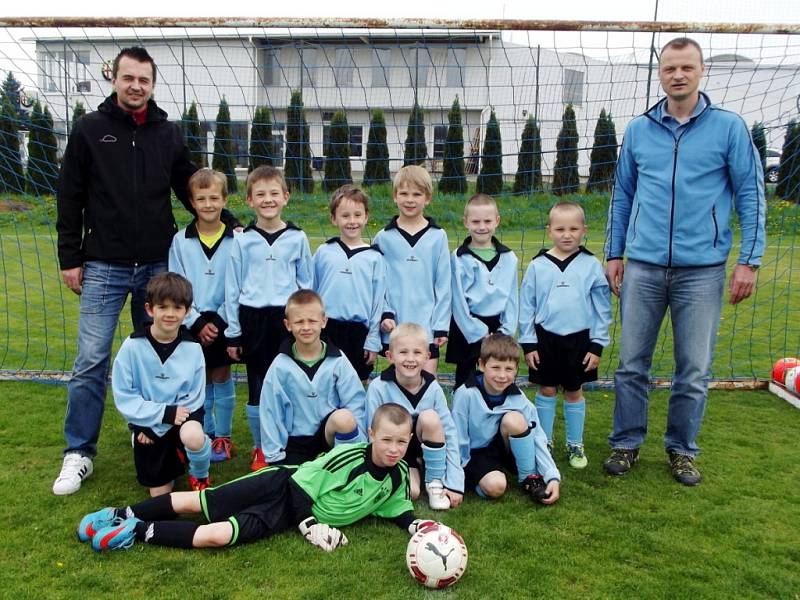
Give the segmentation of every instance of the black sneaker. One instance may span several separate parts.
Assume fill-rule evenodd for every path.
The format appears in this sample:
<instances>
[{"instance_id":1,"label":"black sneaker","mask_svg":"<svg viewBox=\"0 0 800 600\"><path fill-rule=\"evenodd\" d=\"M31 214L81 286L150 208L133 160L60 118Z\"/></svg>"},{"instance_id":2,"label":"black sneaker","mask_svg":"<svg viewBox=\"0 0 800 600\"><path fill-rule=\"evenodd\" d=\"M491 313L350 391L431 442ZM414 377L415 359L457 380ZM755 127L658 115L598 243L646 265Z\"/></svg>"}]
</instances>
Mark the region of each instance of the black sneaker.
<instances>
[{"instance_id":1,"label":"black sneaker","mask_svg":"<svg viewBox=\"0 0 800 600\"><path fill-rule=\"evenodd\" d=\"M541 503L541 501L550 497L550 493L546 491L546 484L540 475L529 475L520 484L521 489L533 500Z\"/></svg>"},{"instance_id":2,"label":"black sneaker","mask_svg":"<svg viewBox=\"0 0 800 600\"><path fill-rule=\"evenodd\" d=\"M694 463L694 458L690 456L669 452L669 460L673 478L681 484L689 486L694 486L699 484L702 478L700 473Z\"/></svg>"},{"instance_id":3,"label":"black sneaker","mask_svg":"<svg viewBox=\"0 0 800 600\"><path fill-rule=\"evenodd\" d=\"M608 474L616 476L624 475L630 471L633 465L639 461L639 449L632 449L614 448L609 458L604 463L604 469Z\"/></svg>"}]
</instances>

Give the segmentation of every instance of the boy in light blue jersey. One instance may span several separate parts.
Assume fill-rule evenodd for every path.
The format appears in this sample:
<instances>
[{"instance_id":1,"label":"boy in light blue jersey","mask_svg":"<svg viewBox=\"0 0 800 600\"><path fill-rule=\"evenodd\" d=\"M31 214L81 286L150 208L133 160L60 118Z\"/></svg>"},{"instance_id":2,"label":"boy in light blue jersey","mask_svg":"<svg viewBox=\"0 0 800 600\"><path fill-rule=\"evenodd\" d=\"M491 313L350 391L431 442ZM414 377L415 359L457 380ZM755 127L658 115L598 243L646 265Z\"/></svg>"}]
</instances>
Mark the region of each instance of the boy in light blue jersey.
<instances>
[{"instance_id":1,"label":"boy in light blue jersey","mask_svg":"<svg viewBox=\"0 0 800 600\"><path fill-rule=\"evenodd\" d=\"M181 456L184 452L189 463L189 485L192 490L201 490L209 486L210 440L202 429L205 376L205 364L201 347L181 324L192 304L192 285L183 277L175 273L163 272L153 277L146 288L145 310L153 320L152 324L133 334L123 342L113 364L112 387L115 404L133 432L134 461L139 482L150 489L150 495L154 497L171 492L176 478L185 472Z\"/></svg>"},{"instance_id":2,"label":"boy in light blue jersey","mask_svg":"<svg viewBox=\"0 0 800 600\"><path fill-rule=\"evenodd\" d=\"M235 360L245 362L248 381L247 419L253 439L251 470L257 470L266 466L261 448L259 405L264 376L288 334L283 322L286 302L292 293L312 286L311 254L307 237L301 229L293 224L282 220L282 212L289 200L289 193L282 171L270 166L261 166L250 172L247 181L247 202L255 211L256 217L241 235L235 236L226 273L225 296L225 312L229 327L225 332L229 355Z\"/></svg>"},{"instance_id":3,"label":"boy in light blue jersey","mask_svg":"<svg viewBox=\"0 0 800 600\"><path fill-rule=\"evenodd\" d=\"M452 314L446 356L446 362L456 364L454 389L464 383L469 375L475 368L480 353L481 341L488 335L497 331L513 336L516 332L518 316L518 260L515 254L493 236L501 221L495 200L487 194L476 194L469 199L465 207L463 222L470 234L452 254Z\"/></svg>"},{"instance_id":4,"label":"boy in light blue jersey","mask_svg":"<svg viewBox=\"0 0 800 600\"><path fill-rule=\"evenodd\" d=\"M529 369L529 380L541 386L535 400L541 424L551 445L558 387L563 387L565 397L564 408L567 454L572 468L584 468L587 464L583 443L585 412L582 384L596 380L602 350L609 342L609 328L611 317L610 290L600 262L580 244L587 230L583 208L575 202L559 202L550 211L547 232L554 245L548 250L542 250L530 263L523 278L520 294L520 340Z\"/></svg>"},{"instance_id":5,"label":"boy in light blue jersey","mask_svg":"<svg viewBox=\"0 0 800 600\"><path fill-rule=\"evenodd\" d=\"M414 435L406 456L410 468L412 500L420 496L421 480L425 483L430 507L436 510L445 510L459 505L463 499L464 487L464 472L461 466L458 453L458 435L443 391L433 375L424 371L423 366L429 358L427 335L424 327L415 323L403 323L394 328L390 336L389 345L386 355L391 365L372 381L367 392L367 403L365 423L369 423L378 407L387 403L398 403L411 413L414 419ZM420 470L425 470L422 478Z\"/></svg>"},{"instance_id":6,"label":"boy in light blue jersey","mask_svg":"<svg viewBox=\"0 0 800 600\"><path fill-rule=\"evenodd\" d=\"M479 370L470 374L465 383L454 392L452 411L459 437L460 456L468 487L484 498L498 498L504 494L507 486L504 470L515 472L521 489L535 501L545 504L552 504L558 500L560 493L560 474L547 448L547 437L538 423L537 411L528 399L514 383L521 349L513 337L495 332L482 341L479 362Z\"/></svg>"},{"instance_id":7,"label":"boy in light blue jersey","mask_svg":"<svg viewBox=\"0 0 800 600\"><path fill-rule=\"evenodd\" d=\"M380 248L366 244L362 239L363 229L368 220L368 197L361 189L346 184L333 192L330 204L331 222L339 228L341 236L332 238L319 247L313 258L314 288L320 295L324 304L328 322L322 335L341 350L348 358L363 382L367 380L373 368L378 352L382 349L379 329L385 293L385 264Z\"/></svg>"},{"instance_id":8,"label":"boy in light blue jersey","mask_svg":"<svg viewBox=\"0 0 800 600\"><path fill-rule=\"evenodd\" d=\"M383 252L387 267L386 301L381 323L385 350L388 336L397 323L419 323L427 333L430 357L424 366L426 372L436 375L440 347L446 343L451 312L451 270L447 234L431 218L424 216L424 209L432 201L432 179L422 167L410 165L400 169L393 180L393 199L398 208L398 215L374 237L374 242Z\"/></svg>"},{"instance_id":9,"label":"boy in light blue jersey","mask_svg":"<svg viewBox=\"0 0 800 600\"><path fill-rule=\"evenodd\" d=\"M325 311L319 295L311 290L299 290L289 297L286 307L285 326L294 338L284 342L279 353L268 370L262 389L260 402L261 447L267 464L301 464L315 458L336 445L365 441L364 431L361 427L364 418L365 392L357 374L348 360L333 344L321 341L320 335L326 323Z\"/></svg>"},{"instance_id":10,"label":"boy in light blue jersey","mask_svg":"<svg viewBox=\"0 0 800 600\"><path fill-rule=\"evenodd\" d=\"M212 463L230 459L233 451L231 436L235 397L235 389L230 370L231 359L228 354L224 332L227 327L224 308L225 292L225 273L234 236L233 226L221 222L221 215L227 200L227 182L224 174L207 168L196 171L188 181L189 198L197 216L188 227L179 231L173 238L169 253L169 270L187 278L193 287L193 303L184 321L185 325L202 346L206 367L206 378L203 428L212 440Z\"/></svg>"}]
</instances>

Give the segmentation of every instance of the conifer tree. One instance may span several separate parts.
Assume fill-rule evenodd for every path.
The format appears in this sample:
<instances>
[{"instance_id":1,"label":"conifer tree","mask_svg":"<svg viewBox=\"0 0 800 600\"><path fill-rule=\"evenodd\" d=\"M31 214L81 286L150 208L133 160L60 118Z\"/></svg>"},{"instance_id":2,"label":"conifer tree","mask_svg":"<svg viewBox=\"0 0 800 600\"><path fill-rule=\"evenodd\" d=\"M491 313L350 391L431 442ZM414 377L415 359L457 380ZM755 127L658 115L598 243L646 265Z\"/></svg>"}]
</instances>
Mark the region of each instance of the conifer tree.
<instances>
[{"instance_id":1,"label":"conifer tree","mask_svg":"<svg viewBox=\"0 0 800 600\"><path fill-rule=\"evenodd\" d=\"M480 172L477 179L476 191L479 193L496 194L502 191L503 185L502 156L502 148L500 126L492 109L487 125L482 156Z\"/></svg>"},{"instance_id":2,"label":"conifer tree","mask_svg":"<svg viewBox=\"0 0 800 600\"><path fill-rule=\"evenodd\" d=\"M767 145L765 132L763 122L754 122L751 131L752 139L759 155L762 167L762 171L766 171L766 161Z\"/></svg>"},{"instance_id":3,"label":"conifer tree","mask_svg":"<svg viewBox=\"0 0 800 600\"><path fill-rule=\"evenodd\" d=\"M323 187L326 191L330 192L343 185L352 183L350 159L350 130L345 111L339 110L333 116L329 127L328 146L326 154Z\"/></svg>"},{"instance_id":4,"label":"conifer tree","mask_svg":"<svg viewBox=\"0 0 800 600\"><path fill-rule=\"evenodd\" d=\"M274 148L272 138L272 123L269 108L265 106L256 107L252 124L249 158L249 172L262 165L274 165Z\"/></svg>"},{"instance_id":5,"label":"conifer tree","mask_svg":"<svg viewBox=\"0 0 800 600\"><path fill-rule=\"evenodd\" d=\"M202 131L199 120L196 103L192 102L187 112L183 114L182 123L182 127L184 134L185 142L190 154L191 159L198 168L203 168L207 166L206 136Z\"/></svg>"},{"instance_id":6,"label":"conifer tree","mask_svg":"<svg viewBox=\"0 0 800 600\"><path fill-rule=\"evenodd\" d=\"M84 105L81 101L76 101L74 108L73 106L71 125L73 129L80 118L86 114L86 109Z\"/></svg>"},{"instance_id":7,"label":"conifer tree","mask_svg":"<svg viewBox=\"0 0 800 600\"><path fill-rule=\"evenodd\" d=\"M0 106L0 192L14 193L19 194L25 192L25 179L23 173L18 134L19 124L19 116L8 96L4 96Z\"/></svg>"},{"instance_id":8,"label":"conifer tree","mask_svg":"<svg viewBox=\"0 0 800 600\"><path fill-rule=\"evenodd\" d=\"M287 110L285 165L284 174L290 191L302 191L308 193L313 191L314 183L311 170L311 157L309 137L309 128L306 120L301 90L294 90L291 96L290 104Z\"/></svg>"},{"instance_id":9,"label":"conifer tree","mask_svg":"<svg viewBox=\"0 0 800 600\"><path fill-rule=\"evenodd\" d=\"M526 194L541 191L542 187L541 158L541 136L537 121L534 116L530 115L523 130L518 158L518 165L513 192Z\"/></svg>"},{"instance_id":10,"label":"conifer tree","mask_svg":"<svg viewBox=\"0 0 800 600\"><path fill-rule=\"evenodd\" d=\"M387 142L387 134L384 114L381 109L375 109L372 113L368 137L363 185L368 186L378 185L390 181L389 158L389 152Z\"/></svg>"},{"instance_id":11,"label":"conifer tree","mask_svg":"<svg viewBox=\"0 0 800 600\"><path fill-rule=\"evenodd\" d=\"M45 105L43 113L43 127L40 139L42 147L44 162L43 168L45 177L44 182L45 191L49 194L55 194L57 190L59 177L58 148L58 144L54 128L54 121L48 107Z\"/></svg>"},{"instance_id":12,"label":"conifer tree","mask_svg":"<svg viewBox=\"0 0 800 600\"><path fill-rule=\"evenodd\" d=\"M17 80L12 72L9 70L0 90L0 104L4 105L8 102L10 109L8 114L13 116L19 122L27 119L27 112L21 104L21 96L22 88L21 83Z\"/></svg>"},{"instance_id":13,"label":"conifer tree","mask_svg":"<svg viewBox=\"0 0 800 600\"><path fill-rule=\"evenodd\" d=\"M415 102L410 113L407 130L407 136L405 141L404 158L404 166L413 165L424 165L428 155L425 137L424 114L422 108Z\"/></svg>"},{"instance_id":14,"label":"conifer tree","mask_svg":"<svg viewBox=\"0 0 800 600\"><path fill-rule=\"evenodd\" d=\"M578 157L577 149L578 137L575 114L572 105L568 104L562 116L562 127L558 135L556 143L557 154L552 183L552 193L556 195L564 195L579 192Z\"/></svg>"},{"instance_id":15,"label":"conifer tree","mask_svg":"<svg viewBox=\"0 0 800 600\"><path fill-rule=\"evenodd\" d=\"M617 142L615 128L611 115L607 113L602 109L595 128L594 137L594 143L590 156L590 165L589 178L587 182L587 192L604 192L612 189L617 159Z\"/></svg>"},{"instance_id":16,"label":"conifer tree","mask_svg":"<svg viewBox=\"0 0 800 600\"><path fill-rule=\"evenodd\" d=\"M30 119L28 145L27 184L28 193L37 196L54 193L57 182L58 169L56 157L56 142L53 130L53 121L48 109L43 110L38 100L33 105Z\"/></svg>"},{"instance_id":17,"label":"conifer tree","mask_svg":"<svg viewBox=\"0 0 800 600\"><path fill-rule=\"evenodd\" d=\"M219 108L216 120L216 127L214 139L214 148L212 165L214 169L226 175L228 188L228 192L232 194L236 192L238 188L235 170L236 162L236 158L233 151L233 143L230 119L229 107L226 99L223 97L219 104Z\"/></svg>"},{"instance_id":18,"label":"conifer tree","mask_svg":"<svg viewBox=\"0 0 800 600\"><path fill-rule=\"evenodd\" d=\"M792 184L792 180L800 166L800 160L798 160L798 154L800 151L800 126L792 119L788 124L786 130L779 168L779 176L775 194L779 197L788 200L791 196Z\"/></svg>"},{"instance_id":19,"label":"conifer tree","mask_svg":"<svg viewBox=\"0 0 800 600\"><path fill-rule=\"evenodd\" d=\"M460 107L458 96L456 96L448 115L448 126L445 144L442 176L439 183L439 192L453 194L464 194L467 189L467 182L465 174L464 149L464 141Z\"/></svg>"}]
</instances>

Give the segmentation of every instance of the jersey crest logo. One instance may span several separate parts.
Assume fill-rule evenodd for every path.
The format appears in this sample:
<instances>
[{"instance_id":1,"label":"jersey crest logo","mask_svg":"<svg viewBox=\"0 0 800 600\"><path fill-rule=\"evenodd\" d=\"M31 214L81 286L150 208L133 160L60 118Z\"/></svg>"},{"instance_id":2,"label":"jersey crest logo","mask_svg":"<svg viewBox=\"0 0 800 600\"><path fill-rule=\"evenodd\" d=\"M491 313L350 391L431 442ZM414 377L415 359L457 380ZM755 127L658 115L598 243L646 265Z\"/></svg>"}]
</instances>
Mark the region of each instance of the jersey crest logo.
<instances>
[{"instance_id":1,"label":"jersey crest logo","mask_svg":"<svg viewBox=\"0 0 800 600\"><path fill-rule=\"evenodd\" d=\"M308 398L314 399L319 397L319 396L314 390L307 395Z\"/></svg>"},{"instance_id":2,"label":"jersey crest logo","mask_svg":"<svg viewBox=\"0 0 800 600\"><path fill-rule=\"evenodd\" d=\"M215 275L215 272L209 267L205 273L204 274L204 275L213 276Z\"/></svg>"},{"instance_id":3,"label":"jersey crest logo","mask_svg":"<svg viewBox=\"0 0 800 600\"><path fill-rule=\"evenodd\" d=\"M567 282L562 280L555 286L558 288L567 288L571 287Z\"/></svg>"},{"instance_id":4,"label":"jersey crest logo","mask_svg":"<svg viewBox=\"0 0 800 600\"><path fill-rule=\"evenodd\" d=\"M271 253L265 260L269 262L270 261L276 261L277 259Z\"/></svg>"},{"instance_id":5,"label":"jersey crest logo","mask_svg":"<svg viewBox=\"0 0 800 600\"><path fill-rule=\"evenodd\" d=\"M408 262L418 262L419 260L416 256L412 255L405 260Z\"/></svg>"},{"instance_id":6,"label":"jersey crest logo","mask_svg":"<svg viewBox=\"0 0 800 600\"><path fill-rule=\"evenodd\" d=\"M339 271L342 274L352 275L352 272L349 267L345 267L345 268Z\"/></svg>"},{"instance_id":7,"label":"jersey crest logo","mask_svg":"<svg viewBox=\"0 0 800 600\"><path fill-rule=\"evenodd\" d=\"M168 376L162 372L155 376L156 378L157 379L166 380L170 379L169 376Z\"/></svg>"}]
</instances>

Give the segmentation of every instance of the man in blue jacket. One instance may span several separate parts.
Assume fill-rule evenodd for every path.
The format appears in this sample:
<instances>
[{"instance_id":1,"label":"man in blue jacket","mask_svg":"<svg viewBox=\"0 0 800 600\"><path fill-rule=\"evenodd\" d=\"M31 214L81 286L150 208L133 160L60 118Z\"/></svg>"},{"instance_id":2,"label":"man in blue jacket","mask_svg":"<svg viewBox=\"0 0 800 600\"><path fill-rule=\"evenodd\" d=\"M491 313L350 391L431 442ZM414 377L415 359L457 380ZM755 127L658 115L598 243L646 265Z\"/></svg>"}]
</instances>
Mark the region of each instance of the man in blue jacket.
<instances>
[{"instance_id":1,"label":"man in blue jacket","mask_svg":"<svg viewBox=\"0 0 800 600\"><path fill-rule=\"evenodd\" d=\"M105 402L106 380L115 330L126 298L130 293L133 328L140 328L145 319L144 292L150 277L166 269L167 253L176 228L170 201L171 189L190 212L187 188L188 179L195 171L178 125L167 120L167 114L151 100L156 76L156 64L143 47L124 48L114 60L112 84L114 92L94 111L79 119L71 133L62 164L57 203L58 255L62 279L69 289L80 296L77 353L67 393L68 402L64 428L66 447L61 471L52 488L56 496L74 493L92 472Z\"/></svg>"},{"instance_id":2,"label":"man in blue jacket","mask_svg":"<svg viewBox=\"0 0 800 600\"><path fill-rule=\"evenodd\" d=\"M698 88L705 69L700 46L690 38L675 38L662 48L658 75L666 97L630 123L625 132L610 209L606 243L607 276L612 292L621 297L622 334L619 367L615 375L616 399L610 443L613 452L603 467L612 475L625 475L639 459L639 450L647 431L649 369L660 326L669 307L673 330L675 366L664 442L674 479L685 485L697 485L702 478L693 461L699 452L696 440L704 414L710 369L721 309L726 260L733 242L729 226L732 208L736 209L741 230L741 245L729 286L729 301L735 305L752 294L765 243L765 204L762 166L745 122L738 115L715 106Z\"/></svg>"}]
</instances>

